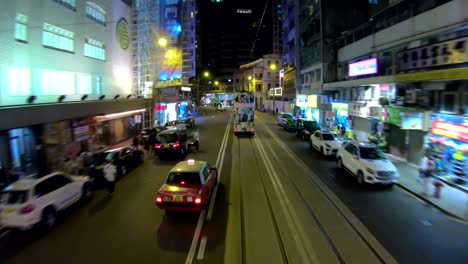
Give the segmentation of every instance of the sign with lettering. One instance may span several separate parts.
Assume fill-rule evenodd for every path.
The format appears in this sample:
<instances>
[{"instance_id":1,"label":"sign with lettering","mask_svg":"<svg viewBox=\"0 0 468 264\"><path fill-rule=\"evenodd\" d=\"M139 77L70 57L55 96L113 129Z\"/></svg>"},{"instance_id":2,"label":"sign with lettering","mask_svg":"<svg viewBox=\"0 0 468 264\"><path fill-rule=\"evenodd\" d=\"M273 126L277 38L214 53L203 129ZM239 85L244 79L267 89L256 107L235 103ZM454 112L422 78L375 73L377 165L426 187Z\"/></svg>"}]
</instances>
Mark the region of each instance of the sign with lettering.
<instances>
[{"instance_id":1,"label":"sign with lettering","mask_svg":"<svg viewBox=\"0 0 468 264\"><path fill-rule=\"evenodd\" d=\"M468 126L466 126L462 124L455 124L442 121L434 121L432 127L432 133L438 135L446 136L447 137L452 138L466 142L468 142Z\"/></svg>"},{"instance_id":2,"label":"sign with lettering","mask_svg":"<svg viewBox=\"0 0 468 264\"><path fill-rule=\"evenodd\" d=\"M468 36L463 38L460 38L446 41L430 45L427 45L402 51L398 53L399 61L399 70L408 70L420 68L439 66L445 65L465 63L468 62L468 51L466 47L468 40Z\"/></svg>"},{"instance_id":3,"label":"sign with lettering","mask_svg":"<svg viewBox=\"0 0 468 264\"><path fill-rule=\"evenodd\" d=\"M351 116L355 116L365 118L369 117L368 116L368 106L367 108L366 104L358 103L349 103L348 108L348 114Z\"/></svg>"}]
</instances>

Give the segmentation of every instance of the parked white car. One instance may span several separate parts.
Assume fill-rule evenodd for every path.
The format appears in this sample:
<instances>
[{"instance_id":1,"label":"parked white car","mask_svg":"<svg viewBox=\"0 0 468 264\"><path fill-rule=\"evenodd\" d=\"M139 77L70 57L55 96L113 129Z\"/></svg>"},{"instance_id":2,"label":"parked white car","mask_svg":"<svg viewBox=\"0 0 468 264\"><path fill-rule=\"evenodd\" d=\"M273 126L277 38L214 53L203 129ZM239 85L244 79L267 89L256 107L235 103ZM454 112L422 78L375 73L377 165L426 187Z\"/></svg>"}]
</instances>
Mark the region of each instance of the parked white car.
<instances>
[{"instance_id":1,"label":"parked white car","mask_svg":"<svg viewBox=\"0 0 468 264\"><path fill-rule=\"evenodd\" d=\"M58 212L66 208L75 202L81 199L89 199L92 195L91 183L89 177L85 176L68 176L61 172L56 172L40 178L22 179L11 184L3 190L2 200L0 204L0 214L1 225L8 228L30 229L36 224L41 222L47 227L52 227L56 222Z\"/></svg>"},{"instance_id":2,"label":"parked white car","mask_svg":"<svg viewBox=\"0 0 468 264\"><path fill-rule=\"evenodd\" d=\"M279 112L278 115L278 123L280 126L284 126L286 120L289 119L293 119L293 117L292 113Z\"/></svg>"},{"instance_id":3,"label":"parked white car","mask_svg":"<svg viewBox=\"0 0 468 264\"><path fill-rule=\"evenodd\" d=\"M373 144L354 141L343 144L339 149L337 153L337 160L338 168L348 170L352 175L356 176L359 184L367 183L370 184L381 184L390 185L398 183L400 176L398 170L392 162L388 160L382 150Z\"/></svg>"},{"instance_id":4,"label":"parked white car","mask_svg":"<svg viewBox=\"0 0 468 264\"><path fill-rule=\"evenodd\" d=\"M315 149L321 152L322 155L327 155L327 156L331 155L335 156L338 150L341 146L342 142L337 139L336 133L329 131L320 131L318 130L313 133L310 137L310 147Z\"/></svg>"}]
</instances>

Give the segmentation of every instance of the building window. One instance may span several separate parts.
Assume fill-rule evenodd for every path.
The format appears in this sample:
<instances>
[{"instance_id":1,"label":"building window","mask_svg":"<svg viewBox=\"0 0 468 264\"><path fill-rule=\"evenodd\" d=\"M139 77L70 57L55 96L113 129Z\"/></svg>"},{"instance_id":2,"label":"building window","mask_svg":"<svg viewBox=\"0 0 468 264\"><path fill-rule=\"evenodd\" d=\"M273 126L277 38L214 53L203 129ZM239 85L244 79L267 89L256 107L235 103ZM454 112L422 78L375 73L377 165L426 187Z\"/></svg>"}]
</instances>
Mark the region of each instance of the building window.
<instances>
[{"instance_id":1,"label":"building window","mask_svg":"<svg viewBox=\"0 0 468 264\"><path fill-rule=\"evenodd\" d=\"M76 93L79 94L91 94L92 92L92 77L91 75L81 74L77 74L76 79L77 83L76 84Z\"/></svg>"},{"instance_id":2,"label":"building window","mask_svg":"<svg viewBox=\"0 0 468 264\"><path fill-rule=\"evenodd\" d=\"M455 113L457 108L456 99L456 92L443 92L442 94L441 101L442 99L441 105L441 109L443 112L454 113Z\"/></svg>"},{"instance_id":3,"label":"building window","mask_svg":"<svg viewBox=\"0 0 468 264\"><path fill-rule=\"evenodd\" d=\"M101 76L97 76L96 79L96 94L99 94L97 95L101 94L102 90L102 78Z\"/></svg>"},{"instance_id":4,"label":"building window","mask_svg":"<svg viewBox=\"0 0 468 264\"><path fill-rule=\"evenodd\" d=\"M28 17L21 14L16 14L15 34L15 37L17 41L27 43L27 29Z\"/></svg>"},{"instance_id":5,"label":"building window","mask_svg":"<svg viewBox=\"0 0 468 264\"><path fill-rule=\"evenodd\" d=\"M43 28L43 46L60 50L72 52L74 51L74 33L59 27L46 23L44 23Z\"/></svg>"},{"instance_id":6,"label":"building window","mask_svg":"<svg viewBox=\"0 0 468 264\"><path fill-rule=\"evenodd\" d=\"M106 12L102 7L97 4L93 2L87 2L86 5L86 16L92 20L96 22L105 26L106 26Z\"/></svg>"},{"instance_id":7,"label":"building window","mask_svg":"<svg viewBox=\"0 0 468 264\"><path fill-rule=\"evenodd\" d=\"M76 11L76 0L53 0L53 1L66 7L74 11Z\"/></svg>"},{"instance_id":8,"label":"building window","mask_svg":"<svg viewBox=\"0 0 468 264\"><path fill-rule=\"evenodd\" d=\"M106 57L106 52L104 44L96 40L88 38L85 39L84 50L84 54L85 56L101 60L105 61Z\"/></svg>"},{"instance_id":9,"label":"building window","mask_svg":"<svg viewBox=\"0 0 468 264\"><path fill-rule=\"evenodd\" d=\"M0 80L1 80L0 86L6 88L9 96L26 96L31 94L31 73L30 69L26 68L18 68L18 67L2 65L1 68L1 76Z\"/></svg>"},{"instance_id":10,"label":"building window","mask_svg":"<svg viewBox=\"0 0 468 264\"><path fill-rule=\"evenodd\" d=\"M40 69L39 72L39 86L41 95L71 95L75 94L75 74L72 72L57 71L44 69Z\"/></svg>"}]
</instances>

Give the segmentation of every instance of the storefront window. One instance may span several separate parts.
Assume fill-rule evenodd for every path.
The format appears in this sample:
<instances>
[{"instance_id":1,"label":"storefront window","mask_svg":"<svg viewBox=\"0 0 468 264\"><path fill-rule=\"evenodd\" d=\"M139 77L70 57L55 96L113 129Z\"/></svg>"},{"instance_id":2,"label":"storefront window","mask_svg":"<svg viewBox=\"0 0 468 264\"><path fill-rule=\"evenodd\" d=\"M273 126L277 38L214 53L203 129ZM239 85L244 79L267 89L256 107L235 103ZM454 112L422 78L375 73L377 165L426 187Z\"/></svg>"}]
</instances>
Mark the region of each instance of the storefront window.
<instances>
[{"instance_id":1,"label":"storefront window","mask_svg":"<svg viewBox=\"0 0 468 264\"><path fill-rule=\"evenodd\" d=\"M445 112L453 113L456 112L456 100L455 102L456 93L454 92L444 92L442 95L442 105L441 103L442 108L441 110Z\"/></svg>"}]
</instances>

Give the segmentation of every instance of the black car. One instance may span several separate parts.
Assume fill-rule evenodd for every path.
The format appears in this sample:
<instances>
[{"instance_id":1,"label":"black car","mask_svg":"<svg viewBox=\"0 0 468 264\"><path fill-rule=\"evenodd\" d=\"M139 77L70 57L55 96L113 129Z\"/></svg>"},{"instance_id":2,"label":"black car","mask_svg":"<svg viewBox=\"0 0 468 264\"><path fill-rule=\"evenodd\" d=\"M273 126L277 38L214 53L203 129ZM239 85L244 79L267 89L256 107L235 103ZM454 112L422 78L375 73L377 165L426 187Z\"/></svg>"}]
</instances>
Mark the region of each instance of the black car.
<instances>
[{"instance_id":1,"label":"black car","mask_svg":"<svg viewBox=\"0 0 468 264\"><path fill-rule=\"evenodd\" d=\"M121 177L126 175L137 167L144 162L144 151L130 147L125 147L116 149L104 152L98 153L94 155L94 163L93 170L102 170L104 163L108 161L115 161L116 165L117 172L117 176ZM96 171L96 174L99 174L103 172Z\"/></svg>"},{"instance_id":2,"label":"black car","mask_svg":"<svg viewBox=\"0 0 468 264\"><path fill-rule=\"evenodd\" d=\"M302 139L303 140L309 140L311 134L318 130L322 130L318 122L317 121L301 119L298 119L296 125L296 135L297 137Z\"/></svg>"},{"instance_id":3,"label":"black car","mask_svg":"<svg viewBox=\"0 0 468 264\"><path fill-rule=\"evenodd\" d=\"M194 128L194 124L191 118L186 118L178 120L179 125L180 124L185 124L187 128L188 129L190 129Z\"/></svg>"},{"instance_id":4,"label":"black car","mask_svg":"<svg viewBox=\"0 0 468 264\"><path fill-rule=\"evenodd\" d=\"M296 126L297 120L295 119L286 119L286 121L284 123L283 128L287 131L291 132L296 131Z\"/></svg>"},{"instance_id":5,"label":"black car","mask_svg":"<svg viewBox=\"0 0 468 264\"><path fill-rule=\"evenodd\" d=\"M189 136L187 130L173 129L169 129L161 132L156 136L156 142L154 146L155 154L160 158L170 158L175 156L180 158L184 158L188 152L189 148Z\"/></svg>"}]
</instances>

